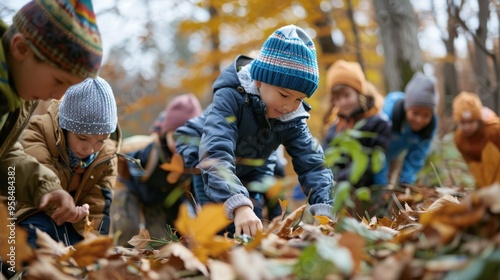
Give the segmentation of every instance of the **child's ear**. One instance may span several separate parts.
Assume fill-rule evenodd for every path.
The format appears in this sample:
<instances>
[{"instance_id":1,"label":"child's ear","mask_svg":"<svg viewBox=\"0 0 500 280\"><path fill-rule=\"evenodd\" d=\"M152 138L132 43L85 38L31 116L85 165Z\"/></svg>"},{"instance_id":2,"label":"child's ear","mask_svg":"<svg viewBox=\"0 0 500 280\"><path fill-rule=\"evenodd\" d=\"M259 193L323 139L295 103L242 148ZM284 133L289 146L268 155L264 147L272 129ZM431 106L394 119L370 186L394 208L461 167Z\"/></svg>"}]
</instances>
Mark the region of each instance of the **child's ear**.
<instances>
[{"instance_id":1,"label":"child's ear","mask_svg":"<svg viewBox=\"0 0 500 280\"><path fill-rule=\"evenodd\" d=\"M258 86L256 87L260 89L261 85L261 82L260 81L256 81L255 79L254 83L255 81L255 85Z\"/></svg>"},{"instance_id":2,"label":"child's ear","mask_svg":"<svg viewBox=\"0 0 500 280\"><path fill-rule=\"evenodd\" d=\"M22 34L18 33L12 37L10 45L10 51L13 57L18 60L22 60L29 56L32 52L30 47L29 47L28 43Z\"/></svg>"}]
</instances>

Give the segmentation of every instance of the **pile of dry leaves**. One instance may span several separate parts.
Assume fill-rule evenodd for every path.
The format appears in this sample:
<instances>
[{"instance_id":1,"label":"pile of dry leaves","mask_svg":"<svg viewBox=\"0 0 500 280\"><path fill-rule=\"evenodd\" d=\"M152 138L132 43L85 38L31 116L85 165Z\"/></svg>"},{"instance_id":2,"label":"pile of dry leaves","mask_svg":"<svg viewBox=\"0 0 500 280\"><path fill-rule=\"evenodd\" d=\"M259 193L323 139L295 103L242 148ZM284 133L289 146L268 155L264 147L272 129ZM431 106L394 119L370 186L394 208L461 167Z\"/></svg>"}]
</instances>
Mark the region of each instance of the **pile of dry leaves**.
<instances>
[{"instance_id":1,"label":"pile of dry leaves","mask_svg":"<svg viewBox=\"0 0 500 280\"><path fill-rule=\"evenodd\" d=\"M208 205L200 210L196 218L190 215L187 208L182 208L174 227L181 237L178 241L168 243L156 250L150 245L156 241L144 229L129 242L135 249L114 246L113 238L94 234L89 220L84 241L73 247L66 247L39 231L38 245L42 248L33 251L18 239L17 249L26 253L22 256L28 265L23 268L18 258L18 270L24 269L24 278L29 279L215 279L441 279L487 279L500 278L500 185L496 184L464 194L451 189L427 188L409 188L398 194L390 195L397 205L391 217L364 219L350 217L346 212L339 212L336 222L323 217L316 217L312 225L303 221L305 205L271 222L264 231L253 238L243 238L233 239L216 234L230 223L225 219L223 205ZM6 246L2 246L1 256L7 255ZM282 208L287 209L287 201L280 201Z\"/></svg>"}]
</instances>

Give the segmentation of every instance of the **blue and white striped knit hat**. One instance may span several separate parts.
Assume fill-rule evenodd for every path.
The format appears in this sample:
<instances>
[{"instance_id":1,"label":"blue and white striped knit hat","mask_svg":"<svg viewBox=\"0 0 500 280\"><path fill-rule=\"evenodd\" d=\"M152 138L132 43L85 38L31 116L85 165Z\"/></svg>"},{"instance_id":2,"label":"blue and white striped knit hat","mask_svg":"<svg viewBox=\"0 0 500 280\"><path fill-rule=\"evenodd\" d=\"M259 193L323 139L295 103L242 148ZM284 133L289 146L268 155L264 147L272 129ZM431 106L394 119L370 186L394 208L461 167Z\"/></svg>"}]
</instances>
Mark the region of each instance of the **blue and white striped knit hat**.
<instances>
[{"instance_id":1,"label":"blue and white striped knit hat","mask_svg":"<svg viewBox=\"0 0 500 280\"><path fill-rule=\"evenodd\" d=\"M265 42L258 56L253 62L250 70L252 79L272 85L284 88L295 90L303 93L310 97L314 93L318 86L319 80L318 66L315 47L313 42L304 30L294 25L288 25L276 30Z\"/></svg>"},{"instance_id":2,"label":"blue and white striped knit hat","mask_svg":"<svg viewBox=\"0 0 500 280\"><path fill-rule=\"evenodd\" d=\"M117 108L115 99L111 87L104 79L99 77L95 78L88 78L82 82L71 87L67 90L59 109L59 126L64 129L72 132L78 134L98 135L109 134L115 131L117 127Z\"/></svg>"}]
</instances>

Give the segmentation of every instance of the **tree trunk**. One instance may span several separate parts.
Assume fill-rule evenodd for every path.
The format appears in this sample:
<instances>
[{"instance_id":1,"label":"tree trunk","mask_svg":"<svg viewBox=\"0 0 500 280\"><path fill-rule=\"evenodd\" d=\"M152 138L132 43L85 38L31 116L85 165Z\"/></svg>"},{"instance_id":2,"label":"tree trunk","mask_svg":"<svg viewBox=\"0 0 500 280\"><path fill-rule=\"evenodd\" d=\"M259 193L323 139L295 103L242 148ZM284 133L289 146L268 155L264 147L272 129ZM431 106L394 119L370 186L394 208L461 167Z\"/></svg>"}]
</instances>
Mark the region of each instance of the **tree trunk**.
<instances>
[{"instance_id":1,"label":"tree trunk","mask_svg":"<svg viewBox=\"0 0 500 280\"><path fill-rule=\"evenodd\" d=\"M459 12L458 7L456 7L453 1L447 1L448 22L447 23L447 37L443 39L445 46L447 54L447 58L443 65L442 72L444 80L444 94L443 115L452 115L452 103L454 98L458 93L459 89L457 83L457 73L455 65L455 61L456 57L454 43L457 36L457 26L455 16L455 14Z\"/></svg>"},{"instance_id":2,"label":"tree trunk","mask_svg":"<svg viewBox=\"0 0 500 280\"><path fill-rule=\"evenodd\" d=\"M415 72L422 71L423 65L422 53L419 44L417 34L418 24L413 9L409 0L373 0L377 20L379 27L379 35L381 39L384 51L386 82L388 91L404 90L404 88Z\"/></svg>"},{"instance_id":3,"label":"tree trunk","mask_svg":"<svg viewBox=\"0 0 500 280\"><path fill-rule=\"evenodd\" d=\"M362 55L361 49L361 45L358 28L354 19L354 13L351 0L347 0L348 11L348 15L351 23L352 30L354 35L355 43L355 50L357 59L364 73L365 69L365 64Z\"/></svg>"},{"instance_id":4,"label":"tree trunk","mask_svg":"<svg viewBox=\"0 0 500 280\"><path fill-rule=\"evenodd\" d=\"M473 67L476 75L477 87L476 93L478 94L485 105L495 110L497 100L490 90L492 85L490 81L490 71L488 65L487 53L486 52L487 23L489 18L489 1L482 0L478 0L479 10L478 18L479 22L479 25L475 32L476 40L474 48L474 57L475 59Z\"/></svg>"}]
</instances>

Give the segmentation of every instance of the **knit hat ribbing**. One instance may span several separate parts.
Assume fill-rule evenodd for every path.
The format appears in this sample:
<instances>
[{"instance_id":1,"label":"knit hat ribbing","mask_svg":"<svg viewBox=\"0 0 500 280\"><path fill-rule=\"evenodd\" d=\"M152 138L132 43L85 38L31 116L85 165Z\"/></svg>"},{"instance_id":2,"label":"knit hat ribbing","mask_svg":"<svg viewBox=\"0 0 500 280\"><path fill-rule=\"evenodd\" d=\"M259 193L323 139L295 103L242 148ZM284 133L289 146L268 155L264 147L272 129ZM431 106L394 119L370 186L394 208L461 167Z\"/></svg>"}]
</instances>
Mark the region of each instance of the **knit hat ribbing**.
<instances>
[{"instance_id":1,"label":"knit hat ribbing","mask_svg":"<svg viewBox=\"0 0 500 280\"><path fill-rule=\"evenodd\" d=\"M437 103L435 89L435 84L434 80L427 76L422 73L416 72L405 88L405 109L417 106L432 108L435 111Z\"/></svg>"},{"instance_id":2,"label":"knit hat ribbing","mask_svg":"<svg viewBox=\"0 0 500 280\"><path fill-rule=\"evenodd\" d=\"M78 0L74 1L64 0L33 0L21 8L16 14L13 19L13 24L22 35L26 38L34 52L43 60L63 70L75 75L83 78L92 77L96 77L101 64L102 54L102 47L100 34L96 24L95 17L91 0Z\"/></svg>"},{"instance_id":3,"label":"knit hat ribbing","mask_svg":"<svg viewBox=\"0 0 500 280\"><path fill-rule=\"evenodd\" d=\"M304 30L294 25L289 25L280 28L273 33L265 42L258 56L254 61L250 70L252 79L272 85L298 91L307 95L310 98L317 88L319 81L319 77L315 46L313 42Z\"/></svg>"},{"instance_id":4,"label":"knit hat ribbing","mask_svg":"<svg viewBox=\"0 0 500 280\"><path fill-rule=\"evenodd\" d=\"M155 132L163 134L169 131L175 131L179 127L185 124L188 120L197 116L201 115L202 111L201 105L196 97L192 94L185 94L178 96L171 100L165 109L158 117L155 121L151 129L150 128L150 133Z\"/></svg>"},{"instance_id":5,"label":"knit hat ribbing","mask_svg":"<svg viewBox=\"0 0 500 280\"><path fill-rule=\"evenodd\" d=\"M59 127L77 134L87 134L98 135L109 134L115 131L117 126L117 108L113 92L110 86L104 79L98 77L95 79L89 78L80 83L73 86L68 89L59 108Z\"/></svg>"},{"instance_id":6,"label":"knit hat ribbing","mask_svg":"<svg viewBox=\"0 0 500 280\"><path fill-rule=\"evenodd\" d=\"M366 94L367 88L367 82L364 74L359 63L355 62L348 62L344 60L338 60L330 66L327 72L327 89L330 94L334 86L340 85L344 85L352 88L361 94Z\"/></svg>"},{"instance_id":7,"label":"knit hat ribbing","mask_svg":"<svg viewBox=\"0 0 500 280\"><path fill-rule=\"evenodd\" d=\"M453 117L456 122L471 120L482 120L482 103L479 97L474 93L473 93L463 91L453 99Z\"/></svg>"}]
</instances>

